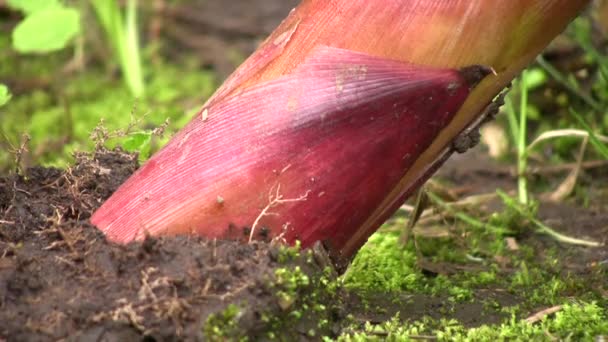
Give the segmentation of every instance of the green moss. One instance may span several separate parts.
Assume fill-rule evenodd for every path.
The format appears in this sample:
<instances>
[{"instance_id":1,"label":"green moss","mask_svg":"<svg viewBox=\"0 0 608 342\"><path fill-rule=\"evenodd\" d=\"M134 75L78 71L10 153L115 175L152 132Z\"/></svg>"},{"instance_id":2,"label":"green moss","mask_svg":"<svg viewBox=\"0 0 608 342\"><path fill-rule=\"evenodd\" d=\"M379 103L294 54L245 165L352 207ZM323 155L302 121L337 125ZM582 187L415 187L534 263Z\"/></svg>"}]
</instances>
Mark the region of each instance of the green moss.
<instances>
[{"instance_id":1,"label":"green moss","mask_svg":"<svg viewBox=\"0 0 608 342\"><path fill-rule=\"evenodd\" d=\"M308 276L302 272L299 266L292 269L288 268L280 268L275 271L275 279L276 295L278 299L280 308L286 310L294 305L293 304L298 300L298 290L303 287L306 287L310 285L310 280Z\"/></svg>"},{"instance_id":2,"label":"green moss","mask_svg":"<svg viewBox=\"0 0 608 342\"><path fill-rule=\"evenodd\" d=\"M300 257L301 246L301 242L300 241L296 241L294 245L294 246L283 245L279 246L278 261L279 263L284 264L292 261L299 257Z\"/></svg>"},{"instance_id":3,"label":"green moss","mask_svg":"<svg viewBox=\"0 0 608 342\"><path fill-rule=\"evenodd\" d=\"M402 322L397 318L380 324L354 325L338 338L339 341L408 341L417 336L433 336L443 341L548 340L550 336L565 340L592 340L595 335L608 334L608 301L597 292L588 288L589 277L584 278L564 272L560 252L555 247L539 251L529 245L521 244L516 252L505 248L505 237L502 233L483 231L460 222L456 230L467 230L467 245L455 246L450 239L419 240L419 246L425 257L435 262L461 263L463 259L459 256L479 253L480 257L474 260L484 266L485 271L458 272L454 275L429 277L423 274L416 265L416 253L412 243L404 249L398 242L398 229L389 226L373 235L355 259L343 280L346 287L361 294L363 306L368 304L365 298L366 291L405 292L435 296L442 295L453 303L480 300L476 298L477 289L496 289L497 293L506 290L520 302L503 307L501 302L490 297L482 299L484 313L502 314L509 318L496 325L483 325L477 328L464 327L461 323L454 319L435 320L423 318L417 321ZM562 311L533 325L526 323L523 319L540 308L563 304ZM526 223L506 210L501 217L494 217L494 224L521 224L523 230ZM595 275L598 284L602 284L606 271L599 268ZM513 266L506 268L491 256L500 256L501 260ZM454 313L442 312L443 316L447 317ZM579 304L572 304L572 298L576 298ZM370 305L366 310L375 310Z\"/></svg>"},{"instance_id":4,"label":"green moss","mask_svg":"<svg viewBox=\"0 0 608 342\"><path fill-rule=\"evenodd\" d=\"M248 341L247 336L239 336L239 319L241 315L241 310L237 305L231 304L221 312L209 315L203 327L203 333L206 339L210 341L224 341L228 340L235 341Z\"/></svg>"},{"instance_id":5,"label":"green moss","mask_svg":"<svg viewBox=\"0 0 608 342\"><path fill-rule=\"evenodd\" d=\"M402 248L398 243L398 234L392 233L384 233L380 232L371 236L365 246L359 251L352 264L347 271L343 279L345 287L352 289L363 290L382 291L389 292L402 290L409 291L420 289L420 285L423 279L421 274L416 268L416 255L414 251L409 248Z\"/></svg>"},{"instance_id":6,"label":"green moss","mask_svg":"<svg viewBox=\"0 0 608 342\"><path fill-rule=\"evenodd\" d=\"M323 289L331 296L337 295L341 285L338 280L333 277L333 271L328 265L324 270L322 275L319 280L319 282Z\"/></svg>"},{"instance_id":7,"label":"green moss","mask_svg":"<svg viewBox=\"0 0 608 342\"><path fill-rule=\"evenodd\" d=\"M592 341L596 336L608 334L608 317L605 310L601 309L597 303L568 304L564 304L561 311L557 312L553 317L545 318L539 323L531 324L523 320L518 320L514 315L506 322L496 325L486 325L476 328L469 329L461 325L456 320L443 320L435 321L428 318L408 323L402 323L397 315L389 321L378 325L366 324L361 328L354 326L349 330L356 332L344 333L335 340L344 342L375 341L411 341L418 340L420 336L429 336L440 341L545 341L558 339L569 341ZM333 341L326 337L325 341Z\"/></svg>"},{"instance_id":8,"label":"green moss","mask_svg":"<svg viewBox=\"0 0 608 342\"><path fill-rule=\"evenodd\" d=\"M398 292L402 291L435 295L447 295L455 302L468 301L473 298L473 289L486 286L497 281L496 268L481 272L464 272L452 277L440 275L433 277L426 277L418 267L415 247L411 244L405 248L398 243L399 237L397 233L380 231L373 235L357 255L352 264L342 279L345 287L358 292ZM438 262L464 262L464 253L446 241L444 248L435 248L435 255L430 247L426 249L427 256Z\"/></svg>"},{"instance_id":9,"label":"green moss","mask_svg":"<svg viewBox=\"0 0 608 342\"><path fill-rule=\"evenodd\" d=\"M295 337L299 337L301 332L306 331L309 337L318 337L331 331L331 323L336 320L335 314L339 304L338 299L340 285L337 280L333 277L330 268L321 272L316 271L316 265L308 262L312 255L309 251L301 251L298 243L295 247L280 247L279 254L281 261L284 265L274 271L267 284L268 290L276 299L276 306L272 306L267 310L261 310L261 321L264 327L259 327L266 339L290 340Z\"/></svg>"},{"instance_id":10,"label":"green moss","mask_svg":"<svg viewBox=\"0 0 608 342\"><path fill-rule=\"evenodd\" d=\"M487 341L494 340L518 340L525 341L540 340L563 339L572 341L591 340L596 336L608 333L608 318L601 308L595 303L588 303L584 304L565 304L562 310L556 313L554 317L544 319L539 323L535 325L513 318L509 321L497 326L483 326L478 328L468 329L463 328L459 331L444 335L437 334L445 339L460 341L469 340Z\"/></svg>"}]
</instances>

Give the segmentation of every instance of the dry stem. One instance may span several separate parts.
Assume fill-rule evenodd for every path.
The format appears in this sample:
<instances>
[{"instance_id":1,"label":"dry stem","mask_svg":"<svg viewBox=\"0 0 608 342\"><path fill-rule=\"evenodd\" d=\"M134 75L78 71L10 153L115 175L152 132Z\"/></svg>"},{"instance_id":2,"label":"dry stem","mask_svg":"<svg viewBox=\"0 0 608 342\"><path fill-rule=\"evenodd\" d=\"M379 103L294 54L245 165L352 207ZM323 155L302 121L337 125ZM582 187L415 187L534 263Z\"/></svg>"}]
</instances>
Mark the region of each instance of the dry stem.
<instances>
[{"instance_id":1,"label":"dry stem","mask_svg":"<svg viewBox=\"0 0 608 342\"><path fill-rule=\"evenodd\" d=\"M562 305L557 305L559 306L554 306L540 311L525 319L525 321L531 324L533 324L540 321L545 317L549 315L553 314L561 310L562 310Z\"/></svg>"}]
</instances>

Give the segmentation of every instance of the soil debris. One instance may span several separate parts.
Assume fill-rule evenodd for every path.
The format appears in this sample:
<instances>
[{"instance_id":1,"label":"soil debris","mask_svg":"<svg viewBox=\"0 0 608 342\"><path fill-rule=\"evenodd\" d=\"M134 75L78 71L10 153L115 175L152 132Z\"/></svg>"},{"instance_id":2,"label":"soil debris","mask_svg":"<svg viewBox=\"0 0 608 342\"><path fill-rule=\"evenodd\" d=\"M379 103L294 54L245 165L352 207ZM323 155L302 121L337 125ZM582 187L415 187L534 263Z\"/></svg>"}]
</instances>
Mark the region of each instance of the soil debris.
<instances>
[{"instance_id":1,"label":"soil debris","mask_svg":"<svg viewBox=\"0 0 608 342\"><path fill-rule=\"evenodd\" d=\"M100 150L91 155L79 154L75 165L65 170L38 167L0 178L0 322L0 337L12 341L45 341L64 339L71 341L191 340L225 341L247 337L251 340L318 340L323 336L334 337L366 324L384 322L397 315L401 321L414 321L422 317L455 319L467 327L498 323L508 318L501 308L523 305L525 299L496 283L484 288L472 289L468 300L458 301L443 293L432 294L397 292L389 294L378 291L367 292L343 286L322 243L305 252L270 242L248 243L202 239L188 236L152 238L126 245L111 244L87 219L138 167L137 157L120 150ZM608 256L605 250L556 245L554 241L537 234L523 234L516 242L521 246L531 246L538 252L539 264L555 256L542 254L552 250L560 255L562 270L555 273L566 279L573 274L603 288L600 269ZM540 211L541 218L567 232L605 239L605 212L543 204ZM467 191L475 193L511 180L503 173L493 174L491 167L477 173L457 165L470 179ZM444 264L425 258L418 265L427 278L475 271L466 265ZM518 271L508 261L501 270L501 276ZM442 173L457 182L460 174L451 172L449 163ZM539 309L523 307L521 314L523 319Z\"/></svg>"},{"instance_id":2,"label":"soil debris","mask_svg":"<svg viewBox=\"0 0 608 342\"><path fill-rule=\"evenodd\" d=\"M263 243L244 244L226 241L206 241L191 237L151 238L124 246L108 243L100 232L87 222L91 214L137 167L137 157L119 150L111 151L97 151L92 157L85 154L78 155L76 165L64 171L37 167L22 174L0 178L0 322L0 336L16 340L55 340L68 337L72 340L137 340L147 337L157 340L222 340L244 335L262 338L270 331L277 331L296 340L307 337L313 327L316 333L331 334L335 314L324 293L317 291L316 285L324 273L311 253L293 253L286 247ZM287 302L290 311L298 310L300 305L313 305L312 298L326 302L326 310L304 312L289 329L281 329L291 318L282 319ZM319 328L318 322L324 319L327 323Z\"/></svg>"}]
</instances>

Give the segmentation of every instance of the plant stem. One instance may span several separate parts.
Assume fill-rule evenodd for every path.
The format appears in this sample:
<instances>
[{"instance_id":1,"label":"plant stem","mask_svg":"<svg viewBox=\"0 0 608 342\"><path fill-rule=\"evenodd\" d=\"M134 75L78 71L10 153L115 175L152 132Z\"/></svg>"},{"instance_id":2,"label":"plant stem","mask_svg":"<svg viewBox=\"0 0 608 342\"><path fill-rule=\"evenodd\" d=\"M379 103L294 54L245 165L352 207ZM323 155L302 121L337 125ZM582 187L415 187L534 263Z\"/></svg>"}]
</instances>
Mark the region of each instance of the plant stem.
<instances>
[{"instance_id":1,"label":"plant stem","mask_svg":"<svg viewBox=\"0 0 608 342\"><path fill-rule=\"evenodd\" d=\"M557 232L551 228L547 226L540 221L532 214L527 210L526 210L507 194L500 190L497 190L497 193L501 198L506 205L514 209L521 215L538 227L539 231L552 237L556 240L560 242L569 244L586 246L591 247L600 247L604 244L597 242L574 238L561 234Z\"/></svg>"},{"instance_id":2,"label":"plant stem","mask_svg":"<svg viewBox=\"0 0 608 342\"><path fill-rule=\"evenodd\" d=\"M608 160L608 147L603 143L602 143L598 137L593 131L591 127L578 112L571 108L570 107L570 112L576 119L579 123L587 132L591 143L595 148L602 156Z\"/></svg>"},{"instance_id":3,"label":"plant stem","mask_svg":"<svg viewBox=\"0 0 608 342\"><path fill-rule=\"evenodd\" d=\"M518 140L519 134L519 126L517 118L517 113L514 105L510 95L505 98L505 108L507 116L508 123L509 125L509 129L513 143L516 144Z\"/></svg>"},{"instance_id":4,"label":"plant stem","mask_svg":"<svg viewBox=\"0 0 608 342\"><path fill-rule=\"evenodd\" d=\"M527 72L525 69L522 73L520 81L520 111L518 135L517 145L518 161L518 190L519 202L524 205L528 205L528 190L526 174L527 164L527 150L526 146L527 126L528 87L526 78Z\"/></svg>"},{"instance_id":5,"label":"plant stem","mask_svg":"<svg viewBox=\"0 0 608 342\"><path fill-rule=\"evenodd\" d=\"M113 0L91 0L91 4L96 12L99 21L105 30L109 41L114 49L115 57L121 68L125 82L134 96L140 97L144 94L145 86L144 86L140 48L137 26L137 0L128 0L126 8L126 18L123 18L118 2Z\"/></svg>"},{"instance_id":6,"label":"plant stem","mask_svg":"<svg viewBox=\"0 0 608 342\"><path fill-rule=\"evenodd\" d=\"M130 0L127 2L126 15L126 29L124 33L126 36L124 41L126 45L124 49L125 53L123 63L123 73L124 73L131 90L135 96L140 97L144 94L144 85L141 61L139 38L139 34L137 24L137 0Z\"/></svg>"},{"instance_id":7,"label":"plant stem","mask_svg":"<svg viewBox=\"0 0 608 342\"><path fill-rule=\"evenodd\" d=\"M537 59L537 63L546 71L558 82L561 84L571 92L576 95L595 111L601 114L604 110L601 105L587 94L580 90L577 84L568 79L559 71L549 63L540 55Z\"/></svg>"}]
</instances>

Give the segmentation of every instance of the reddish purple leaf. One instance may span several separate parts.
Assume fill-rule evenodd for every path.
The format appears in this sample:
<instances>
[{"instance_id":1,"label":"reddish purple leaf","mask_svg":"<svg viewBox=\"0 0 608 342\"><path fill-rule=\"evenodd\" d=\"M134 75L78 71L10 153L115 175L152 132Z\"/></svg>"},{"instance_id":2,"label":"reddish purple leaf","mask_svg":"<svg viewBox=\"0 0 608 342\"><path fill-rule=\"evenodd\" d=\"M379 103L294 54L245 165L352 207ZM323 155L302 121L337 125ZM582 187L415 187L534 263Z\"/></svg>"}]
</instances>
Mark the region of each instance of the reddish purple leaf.
<instances>
[{"instance_id":1,"label":"reddish purple leaf","mask_svg":"<svg viewBox=\"0 0 608 342\"><path fill-rule=\"evenodd\" d=\"M334 253L340 253L345 245L356 236L357 249L373 231L367 227L362 237L361 230L373 216L386 216L396 209L393 203L383 208L383 201L397 186L411 165L450 121L466 99L472 85L466 74L456 70L436 69L401 63L347 50L323 47L315 50L308 59L289 75L251 87L212 103L122 186L93 216L92 222L112 240L123 244L146 235L195 233L210 238L255 239L282 235L290 244L299 239L305 248L317 241L325 241ZM407 184L396 190L404 195L416 185ZM383 222L375 218L372 223L376 228Z\"/></svg>"}]
</instances>

